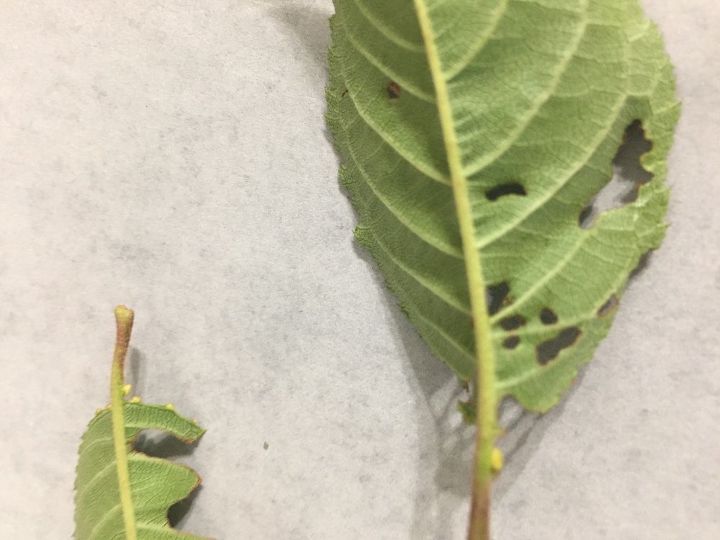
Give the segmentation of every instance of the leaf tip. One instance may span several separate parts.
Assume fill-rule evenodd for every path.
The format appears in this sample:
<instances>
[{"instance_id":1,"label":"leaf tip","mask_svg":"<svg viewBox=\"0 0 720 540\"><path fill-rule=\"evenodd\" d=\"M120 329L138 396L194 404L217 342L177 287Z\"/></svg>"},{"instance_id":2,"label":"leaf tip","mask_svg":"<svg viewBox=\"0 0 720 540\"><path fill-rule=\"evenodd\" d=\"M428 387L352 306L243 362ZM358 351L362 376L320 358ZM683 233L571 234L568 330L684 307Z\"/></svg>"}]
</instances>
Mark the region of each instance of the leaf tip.
<instances>
[{"instance_id":1,"label":"leaf tip","mask_svg":"<svg viewBox=\"0 0 720 540\"><path fill-rule=\"evenodd\" d=\"M124 355L129 343L130 337L132 330L134 318L134 311L123 305L117 305L114 311L116 322L116 333L117 331L116 343L120 350L120 360L121 366L124 359Z\"/></svg>"},{"instance_id":2,"label":"leaf tip","mask_svg":"<svg viewBox=\"0 0 720 540\"><path fill-rule=\"evenodd\" d=\"M114 311L116 319L118 324L131 325L134 318L134 314L133 310L124 305L117 305Z\"/></svg>"}]
</instances>

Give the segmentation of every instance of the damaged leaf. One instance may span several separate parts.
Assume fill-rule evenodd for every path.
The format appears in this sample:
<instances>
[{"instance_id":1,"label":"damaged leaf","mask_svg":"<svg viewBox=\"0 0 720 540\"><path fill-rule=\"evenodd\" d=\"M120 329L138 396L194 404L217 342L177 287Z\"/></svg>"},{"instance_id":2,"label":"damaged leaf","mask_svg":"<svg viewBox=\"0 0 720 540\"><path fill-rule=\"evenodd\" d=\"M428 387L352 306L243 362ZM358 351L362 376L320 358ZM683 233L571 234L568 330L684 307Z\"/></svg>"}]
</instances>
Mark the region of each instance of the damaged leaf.
<instances>
[{"instance_id":1,"label":"damaged leaf","mask_svg":"<svg viewBox=\"0 0 720 540\"><path fill-rule=\"evenodd\" d=\"M402 307L430 347L463 381L473 381L474 401L461 407L466 417L476 417L477 437L470 539L488 538L489 486L493 475L498 402L511 395L527 409L544 412L556 404L608 331L628 277L644 255L659 246L664 235L667 204L666 161L679 111L672 69L656 27L646 19L637 0L397 0L334 0L327 119L342 161L340 175L359 217L356 238L371 252ZM652 146L640 159L644 173L623 205L592 216L593 201L613 177L613 162L630 125L638 126Z\"/></svg>"},{"instance_id":2,"label":"damaged leaf","mask_svg":"<svg viewBox=\"0 0 720 540\"><path fill-rule=\"evenodd\" d=\"M205 431L195 423L177 414L171 405L147 405L139 402L139 398L124 399L128 389L123 382L123 366L132 327L133 311L121 306L115 309L118 333L111 378L111 405L97 412L83 436L80 447L75 486L75 540L108 539L141 540L203 539L171 528L167 516L170 506L184 499L199 485L201 480L194 470L167 460L149 456L135 449L134 444L143 430L159 430L189 444L197 442Z\"/></svg>"},{"instance_id":3,"label":"damaged leaf","mask_svg":"<svg viewBox=\"0 0 720 540\"><path fill-rule=\"evenodd\" d=\"M431 0L391 2L334 0L327 117L342 159L341 177L360 217L355 236L371 251L402 306L434 352L464 380L472 379L475 368L477 327L484 328L496 355L494 386L498 397L513 396L527 408L543 412L555 404L609 329L613 314L602 306L619 299L630 273L645 253L658 247L664 235L667 202L666 159L678 113L672 70L656 27L644 17L636 0L559 0L554 2ZM641 159L652 180L640 184L636 200L600 215L587 230L579 225L579 216L612 177L612 165L627 127L638 121L653 147ZM537 349L571 331L577 337L548 360L540 357ZM506 287L504 303L469 286L481 282L487 291ZM467 258L478 258L481 277L468 275ZM388 92L388 81L403 92Z\"/></svg>"}]
</instances>

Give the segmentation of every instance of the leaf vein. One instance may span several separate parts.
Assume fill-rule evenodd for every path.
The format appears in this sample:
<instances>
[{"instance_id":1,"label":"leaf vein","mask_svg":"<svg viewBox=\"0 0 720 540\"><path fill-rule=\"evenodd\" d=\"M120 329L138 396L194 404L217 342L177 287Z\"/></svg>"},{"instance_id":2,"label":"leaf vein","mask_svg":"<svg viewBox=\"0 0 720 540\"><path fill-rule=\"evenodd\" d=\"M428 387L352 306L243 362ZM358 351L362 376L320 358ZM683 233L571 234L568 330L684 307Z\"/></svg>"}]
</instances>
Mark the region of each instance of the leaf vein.
<instances>
[{"instance_id":1,"label":"leaf vein","mask_svg":"<svg viewBox=\"0 0 720 540\"><path fill-rule=\"evenodd\" d=\"M548 87L531 106L527 114L520 122L510 136L503 140L502 144L491 153L481 157L478 161L467 164L465 173L468 177L472 177L483 170L502 156L513 146L526 131L546 103L554 96L554 92L559 86L582 42L586 34L588 23L586 11L582 20L582 27L572 45L557 67L557 71L551 80ZM587 2L584 7L587 9Z\"/></svg>"},{"instance_id":2,"label":"leaf vein","mask_svg":"<svg viewBox=\"0 0 720 540\"><path fill-rule=\"evenodd\" d=\"M413 43L399 36L394 32L393 32L374 15L366 6L364 0L355 0L355 5L369 23L380 33L390 41L394 43L398 46L412 52L418 52L422 53L424 49L422 44Z\"/></svg>"},{"instance_id":3,"label":"leaf vein","mask_svg":"<svg viewBox=\"0 0 720 540\"><path fill-rule=\"evenodd\" d=\"M420 100L429 103L434 103L434 97L423 91L412 82L382 63L361 45L358 42L350 31L345 28L346 35L351 46L379 71L389 79L396 82L406 91ZM345 27L344 20L341 24Z\"/></svg>"},{"instance_id":4,"label":"leaf vein","mask_svg":"<svg viewBox=\"0 0 720 540\"><path fill-rule=\"evenodd\" d=\"M376 125L367 114L359 105L352 91L348 89L347 97L349 96L354 109L357 113L358 118L371 128L392 150L410 164L414 168L429 178L442 184L450 185L450 180L442 173L434 167L428 164L420 163L415 162L390 134L386 133Z\"/></svg>"},{"instance_id":5,"label":"leaf vein","mask_svg":"<svg viewBox=\"0 0 720 540\"><path fill-rule=\"evenodd\" d=\"M459 59L457 64L444 71L445 78L449 82L464 70L485 47L493 34L498 27L506 12L509 4L509 0L502 0L498 5L492 21L485 36L481 36L473 46L469 48L467 54Z\"/></svg>"},{"instance_id":6,"label":"leaf vein","mask_svg":"<svg viewBox=\"0 0 720 540\"><path fill-rule=\"evenodd\" d=\"M379 202L383 204L388 210L403 226L420 240L441 252L455 258L462 259L462 253L448 244L443 243L432 237L418 227L413 220L406 218L403 213L399 211L384 198L373 184L364 168L359 162L351 145L348 145L348 153L352 162L356 167L362 179L366 184ZM340 122L341 128L345 131L344 125Z\"/></svg>"},{"instance_id":7,"label":"leaf vein","mask_svg":"<svg viewBox=\"0 0 720 540\"><path fill-rule=\"evenodd\" d=\"M471 312L468 306L463 305L454 298L444 292L437 290L435 286L392 254L385 244L380 240L373 230L373 238L378 246L392 261L399 269L419 284L426 290L449 306L465 315L471 316Z\"/></svg>"}]
</instances>

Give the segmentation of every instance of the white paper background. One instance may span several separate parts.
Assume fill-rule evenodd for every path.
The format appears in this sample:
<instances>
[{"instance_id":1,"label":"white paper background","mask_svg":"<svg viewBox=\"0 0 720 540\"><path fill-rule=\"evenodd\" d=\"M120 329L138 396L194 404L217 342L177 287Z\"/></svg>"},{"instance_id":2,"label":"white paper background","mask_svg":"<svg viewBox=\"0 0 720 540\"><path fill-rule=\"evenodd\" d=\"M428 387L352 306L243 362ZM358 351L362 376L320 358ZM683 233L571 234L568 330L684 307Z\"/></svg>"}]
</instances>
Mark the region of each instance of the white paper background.
<instances>
[{"instance_id":1,"label":"white paper background","mask_svg":"<svg viewBox=\"0 0 720 540\"><path fill-rule=\"evenodd\" d=\"M432 358L383 286L377 271L351 240L355 217L336 180L337 164L323 123L328 1L9 1L0 4L0 391L4 402L0 422L0 539L60 539L72 536L72 487L78 439L96 407L105 404L113 330L112 306L123 301L137 310L130 375L146 402L170 402L210 430L194 452L181 458L202 473L205 485L182 524L188 530L226 539L463 539L467 506L470 432L459 427L452 399L455 384L446 368ZM565 402L541 420L522 422L513 436L519 440L493 495L495 536L500 540L615 539L631 540L720 539L720 188L716 177L720 166L720 5L714 0L646 1L662 29L676 64L684 111L671 161L670 182L674 188L667 241L625 296L612 333Z\"/></svg>"}]
</instances>

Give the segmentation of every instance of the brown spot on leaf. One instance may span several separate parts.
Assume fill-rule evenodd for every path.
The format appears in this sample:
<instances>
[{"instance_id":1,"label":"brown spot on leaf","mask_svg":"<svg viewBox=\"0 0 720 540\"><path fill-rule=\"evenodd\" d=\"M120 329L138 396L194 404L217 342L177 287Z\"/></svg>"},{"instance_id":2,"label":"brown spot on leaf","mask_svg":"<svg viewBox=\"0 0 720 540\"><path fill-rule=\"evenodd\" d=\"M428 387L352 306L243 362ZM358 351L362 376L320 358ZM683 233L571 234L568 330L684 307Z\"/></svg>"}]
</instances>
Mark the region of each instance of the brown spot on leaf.
<instances>
[{"instance_id":1,"label":"brown spot on leaf","mask_svg":"<svg viewBox=\"0 0 720 540\"><path fill-rule=\"evenodd\" d=\"M390 81L387 87L387 92L390 99L396 99L400 97L401 92L401 88L398 83L394 81Z\"/></svg>"},{"instance_id":2,"label":"brown spot on leaf","mask_svg":"<svg viewBox=\"0 0 720 540\"><path fill-rule=\"evenodd\" d=\"M500 326L505 330L509 331L517 329L525 325L527 321L522 315L517 314L505 318L500 321Z\"/></svg>"},{"instance_id":3,"label":"brown spot on leaf","mask_svg":"<svg viewBox=\"0 0 720 540\"><path fill-rule=\"evenodd\" d=\"M552 325L558 323L558 317L556 313L551 309L546 307L541 310L540 315L540 319L543 324L548 325Z\"/></svg>"},{"instance_id":4,"label":"brown spot on leaf","mask_svg":"<svg viewBox=\"0 0 720 540\"><path fill-rule=\"evenodd\" d=\"M505 338L502 344L504 348L509 349L511 350L516 348L520 343L520 338L517 336L512 336Z\"/></svg>"},{"instance_id":5,"label":"brown spot on leaf","mask_svg":"<svg viewBox=\"0 0 720 540\"><path fill-rule=\"evenodd\" d=\"M614 294L597 310L597 316L601 318L606 316L612 312L619 305L619 301L618 296Z\"/></svg>"},{"instance_id":6,"label":"brown spot on leaf","mask_svg":"<svg viewBox=\"0 0 720 540\"><path fill-rule=\"evenodd\" d=\"M505 196L512 195L526 196L527 193L523 185L517 182L511 182L495 186L489 189L485 192L486 198L491 201L495 201L500 198Z\"/></svg>"},{"instance_id":7,"label":"brown spot on leaf","mask_svg":"<svg viewBox=\"0 0 720 540\"><path fill-rule=\"evenodd\" d=\"M497 313L501 308L505 306L508 299L510 290L507 282L502 282L487 287L486 292L486 299L489 313L491 316Z\"/></svg>"},{"instance_id":8,"label":"brown spot on leaf","mask_svg":"<svg viewBox=\"0 0 720 540\"><path fill-rule=\"evenodd\" d=\"M546 365L557 357L561 351L574 345L583 332L577 327L573 326L564 329L553 338L537 345L536 350L536 360L542 365Z\"/></svg>"}]
</instances>

